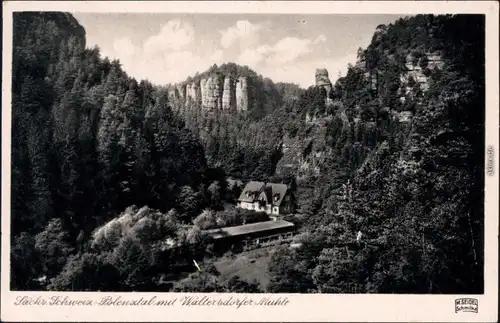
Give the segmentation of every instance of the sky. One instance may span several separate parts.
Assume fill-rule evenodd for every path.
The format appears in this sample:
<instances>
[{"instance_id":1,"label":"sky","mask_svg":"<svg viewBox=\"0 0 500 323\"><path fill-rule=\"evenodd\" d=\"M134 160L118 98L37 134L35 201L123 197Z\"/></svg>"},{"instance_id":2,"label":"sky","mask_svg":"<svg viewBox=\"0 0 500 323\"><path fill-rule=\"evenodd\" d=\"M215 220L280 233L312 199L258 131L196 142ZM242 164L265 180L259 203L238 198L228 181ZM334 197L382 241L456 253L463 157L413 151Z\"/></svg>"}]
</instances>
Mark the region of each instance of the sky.
<instances>
[{"instance_id":1,"label":"sky","mask_svg":"<svg viewBox=\"0 0 500 323\"><path fill-rule=\"evenodd\" d=\"M162 85L184 81L187 77L206 70L214 64L232 62L250 67L259 74L276 82L289 82L298 84L304 88L314 84L315 68L327 68L333 83L341 75L345 75L348 63L355 64L358 47L365 48L370 42L376 27L380 24L390 24L399 18L395 15L307 15L245 14L208 14L136 13L72 13L86 30L87 47L99 46L103 56L119 59L125 71L137 79L147 79L158 85Z\"/></svg>"}]
</instances>

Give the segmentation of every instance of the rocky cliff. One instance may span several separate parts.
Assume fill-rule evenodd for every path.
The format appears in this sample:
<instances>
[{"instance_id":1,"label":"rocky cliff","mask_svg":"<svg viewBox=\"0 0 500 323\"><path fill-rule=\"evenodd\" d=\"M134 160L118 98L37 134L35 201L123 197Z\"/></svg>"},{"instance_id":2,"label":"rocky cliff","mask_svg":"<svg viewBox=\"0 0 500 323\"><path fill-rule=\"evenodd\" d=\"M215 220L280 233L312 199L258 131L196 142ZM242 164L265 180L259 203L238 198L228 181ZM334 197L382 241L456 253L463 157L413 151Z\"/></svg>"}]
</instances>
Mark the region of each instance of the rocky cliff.
<instances>
[{"instance_id":1,"label":"rocky cliff","mask_svg":"<svg viewBox=\"0 0 500 323\"><path fill-rule=\"evenodd\" d=\"M425 92L429 87L429 76L432 71L443 69L444 63L439 52L434 53L429 53L419 56L408 54L405 63L406 71L400 75L400 81L404 89L404 94L410 94L413 84L418 84L421 90Z\"/></svg>"},{"instance_id":2,"label":"rocky cliff","mask_svg":"<svg viewBox=\"0 0 500 323\"><path fill-rule=\"evenodd\" d=\"M287 134L284 135L282 142L282 157L277 164L276 169L277 174L291 173L298 179L320 175L322 171L322 166L331 154L331 148L326 145L326 134L328 125L330 118L322 118L315 121L315 124L308 124L304 136L296 136L292 137Z\"/></svg>"},{"instance_id":3,"label":"rocky cliff","mask_svg":"<svg viewBox=\"0 0 500 323\"><path fill-rule=\"evenodd\" d=\"M169 87L169 95L171 99L183 101L185 106L189 106L195 104L199 106L204 110L247 111L250 105L249 98L248 77L242 76L236 78L231 75L224 75L216 74L203 77Z\"/></svg>"},{"instance_id":4,"label":"rocky cliff","mask_svg":"<svg viewBox=\"0 0 500 323\"><path fill-rule=\"evenodd\" d=\"M227 63L220 66L214 65L206 71L197 74L180 83L167 85L170 99L178 109L183 109L193 107L205 111L246 112L255 119L260 119L282 105L284 95L278 91L278 86L274 82L259 75L254 71L245 66L240 66L233 63Z\"/></svg>"},{"instance_id":5,"label":"rocky cliff","mask_svg":"<svg viewBox=\"0 0 500 323\"><path fill-rule=\"evenodd\" d=\"M304 106L312 106L313 110L308 110L305 114L304 123L305 131L296 135L284 134L282 142L282 157L276 168L277 173L291 173L300 178L324 175L324 163L338 158L326 138L327 129L332 126L332 120L337 123L333 128L350 130L341 130L347 133L365 132L371 134L377 131L376 116L387 114L390 119L398 121L401 131L410 129L415 114L421 109L422 101L435 82L436 75L442 73L446 64L440 50L430 50L425 45L417 49L409 47L402 47L392 51L387 49L371 48L359 56L355 65L349 70L348 75L338 80L334 90L327 71L324 67L315 70L315 85L325 90L327 95L326 104L334 107L331 113L318 113L318 104L314 103L314 97L308 97ZM369 136L358 138L366 141ZM356 152L356 157L364 152Z\"/></svg>"},{"instance_id":6,"label":"rocky cliff","mask_svg":"<svg viewBox=\"0 0 500 323\"><path fill-rule=\"evenodd\" d=\"M198 104L202 109L207 110L247 111L249 105L247 77L240 77L235 80L230 76L220 76L216 75L183 84L178 84L169 90L170 98L185 101L185 105Z\"/></svg>"},{"instance_id":7,"label":"rocky cliff","mask_svg":"<svg viewBox=\"0 0 500 323\"><path fill-rule=\"evenodd\" d=\"M177 86L176 91L177 89L177 93L180 97L180 98L184 99L185 97L186 92L186 88L183 86L179 86L181 85Z\"/></svg>"},{"instance_id":8,"label":"rocky cliff","mask_svg":"<svg viewBox=\"0 0 500 323\"><path fill-rule=\"evenodd\" d=\"M200 87L197 83L193 82L186 85L185 94L186 92L186 104L188 104L191 102L199 102L200 100L201 95L200 94Z\"/></svg>"}]
</instances>

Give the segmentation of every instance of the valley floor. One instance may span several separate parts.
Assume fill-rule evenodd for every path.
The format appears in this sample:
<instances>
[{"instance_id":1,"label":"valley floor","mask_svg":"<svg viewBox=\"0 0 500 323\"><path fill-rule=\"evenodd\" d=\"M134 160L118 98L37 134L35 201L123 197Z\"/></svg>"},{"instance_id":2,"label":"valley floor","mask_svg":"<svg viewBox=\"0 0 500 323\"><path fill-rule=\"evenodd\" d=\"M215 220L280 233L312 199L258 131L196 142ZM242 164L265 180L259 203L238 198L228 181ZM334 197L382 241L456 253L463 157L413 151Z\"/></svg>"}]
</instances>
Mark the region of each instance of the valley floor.
<instances>
[{"instance_id":1,"label":"valley floor","mask_svg":"<svg viewBox=\"0 0 500 323\"><path fill-rule=\"evenodd\" d=\"M215 266L222 276L228 278L236 275L240 277L240 279L249 282L257 282L261 288L266 288L269 282L268 265L273 254L277 247L272 247L250 250L230 256L225 256L214 263Z\"/></svg>"}]
</instances>

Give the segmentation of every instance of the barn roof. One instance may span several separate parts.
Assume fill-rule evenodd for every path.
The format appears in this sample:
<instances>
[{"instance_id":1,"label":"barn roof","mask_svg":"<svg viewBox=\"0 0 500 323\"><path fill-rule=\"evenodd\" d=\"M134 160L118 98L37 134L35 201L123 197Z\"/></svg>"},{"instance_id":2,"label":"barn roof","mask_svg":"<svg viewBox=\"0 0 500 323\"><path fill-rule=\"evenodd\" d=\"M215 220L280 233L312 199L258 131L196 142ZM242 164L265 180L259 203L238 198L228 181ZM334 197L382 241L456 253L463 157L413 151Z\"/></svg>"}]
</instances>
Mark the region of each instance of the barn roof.
<instances>
[{"instance_id":1,"label":"barn roof","mask_svg":"<svg viewBox=\"0 0 500 323\"><path fill-rule=\"evenodd\" d=\"M230 236L240 236L258 232L262 232L271 231L284 228L293 228L294 224L290 222L282 220L277 220L275 221L267 221L248 224L237 226L214 229L205 231L208 235L215 239L218 239Z\"/></svg>"},{"instance_id":2,"label":"barn roof","mask_svg":"<svg viewBox=\"0 0 500 323\"><path fill-rule=\"evenodd\" d=\"M287 191L287 185L283 184L271 183L266 183L266 188L270 187L272 191L272 204L275 206L280 206ZM278 196L278 198L275 202L275 196Z\"/></svg>"},{"instance_id":3,"label":"barn roof","mask_svg":"<svg viewBox=\"0 0 500 323\"><path fill-rule=\"evenodd\" d=\"M264 186L264 182L251 181L250 182L246 184L246 185L242 191L239 198L238 197L238 201L243 202L252 202L256 199L263 188Z\"/></svg>"}]
</instances>

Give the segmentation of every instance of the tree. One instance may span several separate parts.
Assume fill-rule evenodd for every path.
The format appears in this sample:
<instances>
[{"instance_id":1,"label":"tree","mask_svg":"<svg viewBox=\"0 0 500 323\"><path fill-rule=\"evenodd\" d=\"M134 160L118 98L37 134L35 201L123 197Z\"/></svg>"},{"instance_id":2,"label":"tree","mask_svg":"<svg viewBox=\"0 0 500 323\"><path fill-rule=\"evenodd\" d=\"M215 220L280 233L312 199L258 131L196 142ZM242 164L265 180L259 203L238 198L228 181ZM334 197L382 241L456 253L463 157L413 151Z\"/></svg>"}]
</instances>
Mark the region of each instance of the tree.
<instances>
[{"instance_id":1,"label":"tree","mask_svg":"<svg viewBox=\"0 0 500 323\"><path fill-rule=\"evenodd\" d=\"M151 282L152 277L148 273L152 265L150 261L152 260L148 252L144 249L146 246L140 244L139 240L126 234L121 240L119 244L112 254L111 262L115 267L119 269L121 284L129 290L142 290L148 286Z\"/></svg>"},{"instance_id":2,"label":"tree","mask_svg":"<svg viewBox=\"0 0 500 323\"><path fill-rule=\"evenodd\" d=\"M40 110L31 118L28 127L26 147L30 166L29 172L30 178L30 194L25 196L28 207L31 226L39 230L43 228L39 225L47 222L53 213L53 202L50 188L51 182L48 175L49 169L50 156L48 153L49 138L48 123L48 117L44 111Z\"/></svg>"},{"instance_id":3,"label":"tree","mask_svg":"<svg viewBox=\"0 0 500 323\"><path fill-rule=\"evenodd\" d=\"M68 242L69 237L67 232L63 228L61 219L55 218L48 222L46 229L35 236L35 247L40 255L41 256L42 272L49 278L55 277L62 269L73 249Z\"/></svg>"},{"instance_id":4,"label":"tree","mask_svg":"<svg viewBox=\"0 0 500 323\"><path fill-rule=\"evenodd\" d=\"M102 199L102 204L105 204L106 209L112 208L115 206L113 202L115 200L118 193L118 175L115 170L120 162L120 150L119 143L118 122L122 119L122 115L117 110L117 98L111 95L104 100L104 104L101 113L100 121L97 136L97 148L99 161L102 166L102 170L100 178L103 187L107 191L99 192L99 195Z\"/></svg>"},{"instance_id":5,"label":"tree","mask_svg":"<svg viewBox=\"0 0 500 323\"><path fill-rule=\"evenodd\" d=\"M211 229L216 227L217 225L217 221L214 212L210 210L204 210L200 215L193 220L194 225L203 230Z\"/></svg>"},{"instance_id":6,"label":"tree","mask_svg":"<svg viewBox=\"0 0 500 323\"><path fill-rule=\"evenodd\" d=\"M39 251L35 248L35 239L24 231L20 235L15 237L13 245L11 249L11 289L16 290L31 290L39 288L34 280L34 279L39 277L41 272Z\"/></svg>"},{"instance_id":7,"label":"tree","mask_svg":"<svg viewBox=\"0 0 500 323\"><path fill-rule=\"evenodd\" d=\"M272 293L287 293L300 292L297 288L296 282L294 282L295 253L291 252L283 247L276 250L274 254L272 255L268 270L269 272L270 279L269 283L267 287L267 292Z\"/></svg>"},{"instance_id":8,"label":"tree","mask_svg":"<svg viewBox=\"0 0 500 323\"><path fill-rule=\"evenodd\" d=\"M116 291L120 289L118 278L120 274L116 268L110 264L105 262L104 257L88 253L84 253L69 258L61 273L53 279L48 287L49 290L58 291Z\"/></svg>"},{"instance_id":9,"label":"tree","mask_svg":"<svg viewBox=\"0 0 500 323\"><path fill-rule=\"evenodd\" d=\"M205 292L220 292L224 289L219 284L216 276L206 272L196 272L191 274L186 278L174 283L173 290L175 292L198 292L196 293Z\"/></svg>"},{"instance_id":10,"label":"tree","mask_svg":"<svg viewBox=\"0 0 500 323\"><path fill-rule=\"evenodd\" d=\"M208 191L210 195L211 205L212 209L217 209L221 208L222 204L222 200L221 200L223 195L222 191L222 187L218 181L213 181L208 188Z\"/></svg>"},{"instance_id":11,"label":"tree","mask_svg":"<svg viewBox=\"0 0 500 323\"><path fill-rule=\"evenodd\" d=\"M180 208L181 212L185 214L188 219L192 218L199 210L201 202L199 193L195 192L190 186L182 186L181 190L177 199L177 202Z\"/></svg>"},{"instance_id":12,"label":"tree","mask_svg":"<svg viewBox=\"0 0 500 323\"><path fill-rule=\"evenodd\" d=\"M142 218L133 226L132 231L142 245L146 245L152 242L161 238L160 234L161 234L160 228L158 228L156 222L150 217L146 215Z\"/></svg>"},{"instance_id":13,"label":"tree","mask_svg":"<svg viewBox=\"0 0 500 323\"><path fill-rule=\"evenodd\" d=\"M239 276L235 275L236 276L233 276L228 280L226 284L226 288L228 292L245 293L257 293L261 292L257 283L249 283L243 280L241 280Z\"/></svg>"},{"instance_id":14,"label":"tree","mask_svg":"<svg viewBox=\"0 0 500 323\"><path fill-rule=\"evenodd\" d=\"M145 115L143 108L140 103L139 98L135 90L131 88L126 93L124 99L122 103L121 108L130 118L131 126L135 131L139 130L144 119ZM131 87L138 87L134 82L131 82Z\"/></svg>"}]
</instances>

